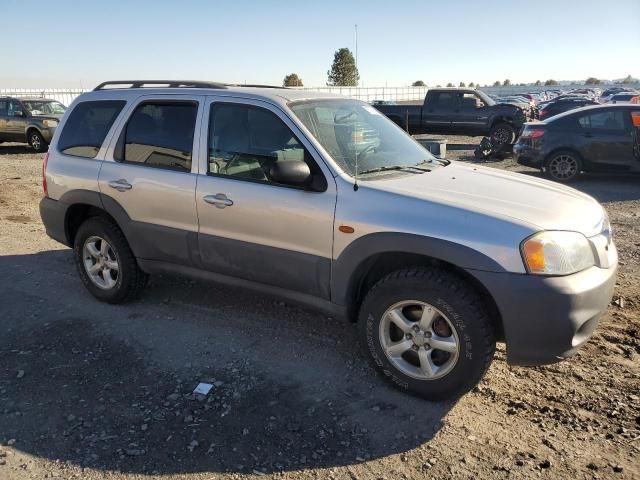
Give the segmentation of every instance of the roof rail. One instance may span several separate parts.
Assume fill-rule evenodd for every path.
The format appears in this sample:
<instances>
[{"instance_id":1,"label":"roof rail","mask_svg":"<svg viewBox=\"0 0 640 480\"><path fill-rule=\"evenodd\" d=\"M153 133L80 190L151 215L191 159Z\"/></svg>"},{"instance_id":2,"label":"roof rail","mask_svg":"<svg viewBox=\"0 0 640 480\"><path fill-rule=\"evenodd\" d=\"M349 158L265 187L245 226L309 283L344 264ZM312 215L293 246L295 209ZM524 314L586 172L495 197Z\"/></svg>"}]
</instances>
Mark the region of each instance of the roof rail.
<instances>
[{"instance_id":1,"label":"roof rail","mask_svg":"<svg viewBox=\"0 0 640 480\"><path fill-rule=\"evenodd\" d=\"M240 87L261 88L285 89L290 87L288 87L280 86L276 85L250 84L230 84L227 86Z\"/></svg>"},{"instance_id":2,"label":"roof rail","mask_svg":"<svg viewBox=\"0 0 640 480\"><path fill-rule=\"evenodd\" d=\"M104 82L95 87L94 91L107 89L104 87L121 85L121 88L144 88L145 86L154 87L165 86L169 88L204 88L227 89L226 85L220 83L201 81L160 80L122 80L118 81L110 81Z\"/></svg>"}]
</instances>

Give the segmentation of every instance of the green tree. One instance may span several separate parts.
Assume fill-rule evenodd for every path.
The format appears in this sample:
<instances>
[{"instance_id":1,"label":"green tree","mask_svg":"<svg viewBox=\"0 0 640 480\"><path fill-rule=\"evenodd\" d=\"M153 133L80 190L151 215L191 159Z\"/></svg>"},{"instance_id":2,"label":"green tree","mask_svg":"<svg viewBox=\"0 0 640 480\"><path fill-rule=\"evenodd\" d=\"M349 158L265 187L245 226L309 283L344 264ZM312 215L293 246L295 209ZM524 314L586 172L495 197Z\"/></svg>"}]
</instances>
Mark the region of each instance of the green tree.
<instances>
[{"instance_id":1,"label":"green tree","mask_svg":"<svg viewBox=\"0 0 640 480\"><path fill-rule=\"evenodd\" d=\"M533 84L536 86L541 86L542 84L543 83L539 80L535 80L537 81Z\"/></svg>"},{"instance_id":2,"label":"green tree","mask_svg":"<svg viewBox=\"0 0 640 480\"><path fill-rule=\"evenodd\" d=\"M466 84L464 82L460 82L459 85L459 87L466 87Z\"/></svg>"},{"instance_id":3,"label":"green tree","mask_svg":"<svg viewBox=\"0 0 640 480\"><path fill-rule=\"evenodd\" d=\"M283 86L286 87L299 87L303 86L303 83L300 77L295 73L291 73L291 74L285 76L284 80L283 81Z\"/></svg>"},{"instance_id":4,"label":"green tree","mask_svg":"<svg viewBox=\"0 0 640 480\"><path fill-rule=\"evenodd\" d=\"M412 86L417 87L425 87L427 86L425 82L421 80L420 80L413 82Z\"/></svg>"},{"instance_id":5,"label":"green tree","mask_svg":"<svg viewBox=\"0 0 640 480\"><path fill-rule=\"evenodd\" d=\"M586 79L585 84L588 85L597 85L602 84L602 81L594 77L590 77Z\"/></svg>"},{"instance_id":6,"label":"green tree","mask_svg":"<svg viewBox=\"0 0 640 480\"><path fill-rule=\"evenodd\" d=\"M636 83L638 80L634 78L630 75L629 75L622 80L622 84L627 84Z\"/></svg>"},{"instance_id":7,"label":"green tree","mask_svg":"<svg viewBox=\"0 0 640 480\"><path fill-rule=\"evenodd\" d=\"M353 54L351 52L348 48L341 48L335 52L333 63L330 70L327 71L328 79L328 85L335 86L357 86L360 78Z\"/></svg>"},{"instance_id":8,"label":"green tree","mask_svg":"<svg viewBox=\"0 0 640 480\"><path fill-rule=\"evenodd\" d=\"M438 84L436 87L437 88L441 88L441 85Z\"/></svg>"},{"instance_id":9,"label":"green tree","mask_svg":"<svg viewBox=\"0 0 640 480\"><path fill-rule=\"evenodd\" d=\"M450 81L446 86L447 87L453 87L453 85Z\"/></svg>"},{"instance_id":10,"label":"green tree","mask_svg":"<svg viewBox=\"0 0 640 480\"><path fill-rule=\"evenodd\" d=\"M503 86L511 86L511 81L509 79L505 79L503 83Z\"/></svg>"},{"instance_id":11,"label":"green tree","mask_svg":"<svg viewBox=\"0 0 640 480\"><path fill-rule=\"evenodd\" d=\"M551 79L549 79L545 81L544 85L547 86L555 86L559 85L558 81Z\"/></svg>"},{"instance_id":12,"label":"green tree","mask_svg":"<svg viewBox=\"0 0 640 480\"><path fill-rule=\"evenodd\" d=\"M495 81L493 85L495 87L500 86L501 84L501 82L499 81Z\"/></svg>"},{"instance_id":13,"label":"green tree","mask_svg":"<svg viewBox=\"0 0 640 480\"><path fill-rule=\"evenodd\" d=\"M475 83L474 82L470 82L469 85L470 88L475 87Z\"/></svg>"}]
</instances>

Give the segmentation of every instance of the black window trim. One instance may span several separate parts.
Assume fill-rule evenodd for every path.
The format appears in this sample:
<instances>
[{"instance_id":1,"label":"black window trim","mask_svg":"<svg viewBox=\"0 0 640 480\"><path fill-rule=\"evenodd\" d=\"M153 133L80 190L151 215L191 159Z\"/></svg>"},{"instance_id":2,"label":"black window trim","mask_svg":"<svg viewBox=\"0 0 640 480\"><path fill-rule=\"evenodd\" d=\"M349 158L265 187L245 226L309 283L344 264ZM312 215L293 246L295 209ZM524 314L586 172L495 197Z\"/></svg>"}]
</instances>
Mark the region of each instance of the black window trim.
<instances>
[{"instance_id":1,"label":"black window trim","mask_svg":"<svg viewBox=\"0 0 640 480\"><path fill-rule=\"evenodd\" d=\"M206 176L215 177L258 184L278 188L285 188L316 193L322 193L327 191L328 187L328 183L325 175L318 163L309 150L300 139L298 135L291 128L280 116L270 109L250 103L218 101L213 100L210 104L209 111L206 121L207 125L205 130L207 139L206 156ZM224 105L237 106L265 111L273 115L285 125L289 129L296 140L304 149L306 154L304 158L309 158L315 165L317 174L322 175L324 188L320 190L309 188L309 186L301 186L281 184L263 180L237 177L231 175L209 172L209 153L211 149L211 137L210 132L212 112L215 107Z\"/></svg>"},{"instance_id":2,"label":"black window trim","mask_svg":"<svg viewBox=\"0 0 640 480\"><path fill-rule=\"evenodd\" d=\"M87 160L98 161L102 161L102 159L97 158L101 150L108 147L107 139L110 138L110 132L119 124L118 120L125 110L128 102L124 99L115 98L95 99L89 99L81 101L66 110L65 113L64 123L61 130L60 136L56 142L56 152L61 155L72 158L81 158ZM61 139L70 117L79 106L86 103L97 103L99 102L120 102L122 105L106 133L102 141L101 145L97 146L93 145L75 145L67 146L66 149L82 146L90 146L98 149L95 156L91 157L80 155L74 155L63 151L60 147L60 139Z\"/></svg>"},{"instance_id":3,"label":"black window trim","mask_svg":"<svg viewBox=\"0 0 640 480\"><path fill-rule=\"evenodd\" d=\"M114 147L113 156L113 160L117 163L136 166L143 168L150 168L174 172L184 174L193 174L193 167L197 160L197 153L193 148L196 137L198 133L198 121L200 101L194 99L158 98L140 97L143 99L132 106L128 113L127 117L122 125L118 138ZM132 117L139 108L149 104L156 105L181 104L190 104L196 107L194 129L192 141L191 156L191 169L188 171L177 167L154 165L156 164L147 164L139 162L128 161L124 159L126 135L127 128Z\"/></svg>"}]
</instances>

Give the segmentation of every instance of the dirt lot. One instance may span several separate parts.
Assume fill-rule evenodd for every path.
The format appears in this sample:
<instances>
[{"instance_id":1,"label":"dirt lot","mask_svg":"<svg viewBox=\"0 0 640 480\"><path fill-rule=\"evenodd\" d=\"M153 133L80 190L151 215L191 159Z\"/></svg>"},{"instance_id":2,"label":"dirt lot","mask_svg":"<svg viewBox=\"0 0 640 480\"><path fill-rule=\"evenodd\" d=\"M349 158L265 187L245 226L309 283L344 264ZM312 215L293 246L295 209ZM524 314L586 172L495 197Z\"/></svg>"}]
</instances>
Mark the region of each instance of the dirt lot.
<instances>
[{"instance_id":1,"label":"dirt lot","mask_svg":"<svg viewBox=\"0 0 640 480\"><path fill-rule=\"evenodd\" d=\"M217 285L166 277L154 278L140 300L122 307L98 303L84 290L72 264L71 251L47 238L40 223L37 206L41 193L41 158L20 145L0 146L0 479L93 478L124 479L154 477L200 479L235 478L338 479L557 478L640 478L640 178L588 177L574 184L607 206L620 254L620 275L614 299L595 336L577 356L561 364L531 369L506 366L503 346L481 386L455 403L430 403L407 396L388 387L369 366L357 344L355 326L263 296ZM448 157L470 162L478 138L450 137ZM217 385L205 400L194 399L191 393L200 380ZM507 160L488 165L531 174L536 173Z\"/></svg>"}]
</instances>

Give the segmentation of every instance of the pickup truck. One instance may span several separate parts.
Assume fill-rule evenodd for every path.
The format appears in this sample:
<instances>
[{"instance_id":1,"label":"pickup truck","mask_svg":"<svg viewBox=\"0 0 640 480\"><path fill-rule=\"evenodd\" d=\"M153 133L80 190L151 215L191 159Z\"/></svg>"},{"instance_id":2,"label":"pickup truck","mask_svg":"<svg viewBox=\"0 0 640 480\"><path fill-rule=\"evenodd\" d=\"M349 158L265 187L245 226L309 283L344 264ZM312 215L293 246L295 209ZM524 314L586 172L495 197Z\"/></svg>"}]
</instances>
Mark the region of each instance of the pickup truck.
<instances>
[{"instance_id":1,"label":"pickup truck","mask_svg":"<svg viewBox=\"0 0 640 480\"><path fill-rule=\"evenodd\" d=\"M373 105L378 110L411 134L419 134L430 133L490 136L494 144L513 143L524 122L531 119L530 114L517 106L510 104L497 103L483 92L472 89L452 88L429 89L423 102L402 103L395 105Z\"/></svg>"}]
</instances>

